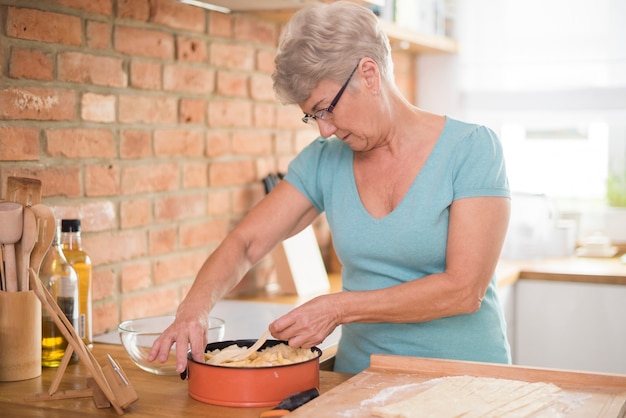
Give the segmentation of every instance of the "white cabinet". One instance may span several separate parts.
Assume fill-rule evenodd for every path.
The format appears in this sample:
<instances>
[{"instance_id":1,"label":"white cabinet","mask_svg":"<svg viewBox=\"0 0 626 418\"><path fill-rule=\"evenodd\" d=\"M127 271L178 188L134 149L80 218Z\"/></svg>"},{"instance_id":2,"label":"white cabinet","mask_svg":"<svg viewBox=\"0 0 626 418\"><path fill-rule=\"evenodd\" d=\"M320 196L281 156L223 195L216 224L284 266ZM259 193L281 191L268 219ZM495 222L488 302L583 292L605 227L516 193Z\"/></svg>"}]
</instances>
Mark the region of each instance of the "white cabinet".
<instances>
[{"instance_id":1,"label":"white cabinet","mask_svg":"<svg viewBox=\"0 0 626 418\"><path fill-rule=\"evenodd\" d=\"M516 289L515 312L514 363L518 365L599 372L626 374L626 285L595 284L521 279L517 282Z\"/></svg>"},{"instance_id":2,"label":"white cabinet","mask_svg":"<svg viewBox=\"0 0 626 418\"><path fill-rule=\"evenodd\" d=\"M498 297L502 305L507 326L507 338L510 345L513 358L515 358L515 284L509 284L500 286L499 286L497 290Z\"/></svg>"}]
</instances>

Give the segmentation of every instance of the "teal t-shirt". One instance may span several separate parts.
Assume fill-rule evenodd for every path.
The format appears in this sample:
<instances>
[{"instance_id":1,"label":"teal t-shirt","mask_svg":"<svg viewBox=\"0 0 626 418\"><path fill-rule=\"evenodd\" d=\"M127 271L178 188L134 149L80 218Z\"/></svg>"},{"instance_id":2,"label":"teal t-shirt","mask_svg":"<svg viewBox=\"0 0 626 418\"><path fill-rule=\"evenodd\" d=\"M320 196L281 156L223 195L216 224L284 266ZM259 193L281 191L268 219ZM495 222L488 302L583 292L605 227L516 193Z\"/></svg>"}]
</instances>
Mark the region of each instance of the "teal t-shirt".
<instances>
[{"instance_id":1,"label":"teal t-shirt","mask_svg":"<svg viewBox=\"0 0 626 418\"><path fill-rule=\"evenodd\" d=\"M290 163L286 179L307 197L320 213L325 212L331 230L335 250L342 265L342 282L344 292L386 288L445 270L449 209L454 200L468 197L485 196L510 197L501 144L494 132L483 126L465 123L448 117L443 130L428 159L399 205L389 214L379 219L372 217L362 205L356 186L353 169L353 152L342 140L317 138ZM342 333L335 362L335 371L356 373L368 367L371 354L377 353L488 362L510 363L510 350L506 337L506 323L497 295L494 275L478 312L418 323L351 323L342 325Z\"/></svg>"}]
</instances>

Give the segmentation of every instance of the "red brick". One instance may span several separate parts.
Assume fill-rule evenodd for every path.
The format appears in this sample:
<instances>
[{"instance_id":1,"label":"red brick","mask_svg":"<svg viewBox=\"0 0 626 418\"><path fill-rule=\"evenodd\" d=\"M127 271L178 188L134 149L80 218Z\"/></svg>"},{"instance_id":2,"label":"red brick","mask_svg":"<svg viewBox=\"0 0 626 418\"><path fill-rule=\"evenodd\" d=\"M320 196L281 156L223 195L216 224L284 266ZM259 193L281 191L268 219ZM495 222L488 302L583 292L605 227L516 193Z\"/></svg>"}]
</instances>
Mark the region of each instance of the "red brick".
<instances>
[{"instance_id":1,"label":"red brick","mask_svg":"<svg viewBox=\"0 0 626 418\"><path fill-rule=\"evenodd\" d=\"M178 156L197 157L201 157L204 153L204 131L180 129L161 129L154 132L154 154L158 157Z\"/></svg>"},{"instance_id":2,"label":"red brick","mask_svg":"<svg viewBox=\"0 0 626 418\"><path fill-rule=\"evenodd\" d=\"M296 153L299 152L311 143L315 138L319 136L319 132L316 130L310 129L312 130L301 130L296 132L294 144L294 150Z\"/></svg>"},{"instance_id":3,"label":"red brick","mask_svg":"<svg viewBox=\"0 0 626 418\"><path fill-rule=\"evenodd\" d=\"M22 8L9 7L7 17L6 32L7 36L23 39L77 46L81 45L82 41L82 23L79 17L30 9Z\"/></svg>"},{"instance_id":4,"label":"red brick","mask_svg":"<svg viewBox=\"0 0 626 418\"><path fill-rule=\"evenodd\" d=\"M79 0L52 0L53 2L72 8L86 11L92 13L108 16L112 13L112 0L93 0L89 1Z\"/></svg>"},{"instance_id":5,"label":"red brick","mask_svg":"<svg viewBox=\"0 0 626 418\"><path fill-rule=\"evenodd\" d=\"M163 59L174 59L174 41L172 35L161 31L123 26L116 26L114 33L114 48L120 52L132 56L139 56Z\"/></svg>"},{"instance_id":6,"label":"red brick","mask_svg":"<svg viewBox=\"0 0 626 418\"><path fill-rule=\"evenodd\" d=\"M142 231L126 231L122 232L117 232L109 234L99 234L94 236L90 236L88 241L85 236L84 242L85 246L89 243L89 253L94 265L98 265L107 264L129 260L147 255L147 246L146 233Z\"/></svg>"},{"instance_id":7,"label":"red brick","mask_svg":"<svg viewBox=\"0 0 626 418\"><path fill-rule=\"evenodd\" d=\"M208 184L208 179L207 175L208 171L207 163L197 163L189 162L184 164L183 169L183 186L185 189L202 188L206 188Z\"/></svg>"},{"instance_id":8,"label":"red brick","mask_svg":"<svg viewBox=\"0 0 626 418\"><path fill-rule=\"evenodd\" d=\"M149 0L116 0L117 4L117 16L121 18L126 18L141 21L147 21L150 15L150 7Z\"/></svg>"},{"instance_id":9,"label":"red brick","mask_svg":"<svg viewBox=\"0 0 626 418\"><path fill-rule=\"evenodd\" d=\"M99 200L95 201L85 201L77 206L75 205L71 206L78 209L78 217L82 218L81 229L86 233L86 237L90 235L88 233L93 232L107 231L113 229L117 226L117 217L115 204L109 200ZM85 239L84 246L87 252L91 250L89 241Z\"/></svg>"},{"instance_id":10,"label":"red brick","mask_svg":"<svg viewBox=\"0 0 626 418\"><path fill-rule=\"evenodd\" d=\"M267 155L256 160L256 172L258 178L263 178L270 174L276 172L276 159L273 155L267 154Z\"/></svg>"},{"instance_id":11,"label":"red brick","mask_svg":"<svg viewBox=\"0 0 626 418\"><path fill-rule=\"evenodd\" d=\"M121 270L121 289L123 293L140 289L150 288L151 284L151 264L148 262L142 262L138 261L131 264L124 265Z\"/></svg>"},{"instance_id":12,"label":"red brick","mask_svg":"<svg viewBox=\"0 0 626 418\"><path fill-rule=\"evenodd\" d=\"M259 103L255 103L253 111L253 123L255 127L260 128L276 128L276 107L275 105Z\"/></svg>"},{"instance_id":13,"label":"red brick","mask_svg":"<svg viewBox=\"0 0 626 418\"><path fill-rule=\"evenodd\" d=\"M175 98L159 96L145 96L121 95L119 98L119 122L124 123L166 124L173 124L177 122L177 101Z\"/></svg>"},{"instance_id":14,"label":"red brick","mask_svg":"<svg viewBox=\"0 0 626 418\"><path fill-rule=\"evenodd\" d=\"M276 109L276 125L284 129L298 129L300 130L308 128L302 123L303 112L298 106L294 105L290 105L286 106L278 106ZM318 132L316 127L307 129L312 132Z\"/></svg>"},{"instance_id":15,"label":"red brick","mask_svg":"<svg viewBox=\"0 0 626 418\"><path fill-rule=\"evenodd\" d=\"M120 172L119 168L110 164L106 165L94 165L90 164L85 167L85 196L90 197L117 196L120 192Z\"/></svg>"},{"instance_id":16,"label":"red brick","mask_svg":"<svg viewBox=\"0 0 626 418\"><path fill-rule=\"evenodd\" d=\"M231 192L227 190L209 189L208 194L208 215L229 215L231 211Z\"/></svg>"},{"instance_id":17,"label":"red brick","mask_svg":"<svg viewBox=\"0 0 626 418\"><path fill-rule=\"evenodd\" d=\"M64 166L50 167L46 167L37 172L36 177L41 179L42 183L42 197L64 196L67 197L77 197L81 195L80 176L79 177L80 169L78 166L72 166L62 165Z\"/></svg>"},{"instance_id":18,"label":"red brick","mask_svg":"<svg viewBox=\"0 0 626 418\"><path fill-rule=\"evenodd\" d=\"M274 61L276 54L274 50L259 50L256 55L256 70L267 74L271 74L275 71L275 66Z\"/></svg>"},{"instance_id":19,"label":"red brick","mask_svg":"<svg viewBox=\"0 0 626 418\"><path fill-rule=\"evenodd\" d=\"M206 215L206 201L203 196L196 194L184 195L170 196L156 200L154 203L154 213L155 219L157 222L187 219L199 217Z\"/></svg>"},{"instance_id":20,"label":"red brick","mask_svg":"<svg viewBox=\"0 0 626 418\"><path fill-rule=\"evenodd\" d=\"M179 122L185 124L204 124L205 120L206 108L207 106L205 101L201 99L189 99L181 98L179 106Z\"/></svg>"},{"instance_id":21,"label":"red brick","mask_svg":"<svg viewBox=\"0 0 626 418\"><path fill-rule=\"evenodd\" d=\"M180 235L181 246L183 249L192 248L201 248L210 244L217 245L224 239L228 232L228 222L223 219L218 219L214 220L206 221L195 223L180 225Z\"/></svg>"},{"instance_id":22,"label":"red brick","mask_svg":"<svg viewBox=\"0 0 626 418\"><path fill-rule=\"evenodd\" d=\"M208 55L206 43L203 39L188 37L178 35L177 40L176 39L177 49L177 59L180 61L201 63L206 62Z\"/></svg>"},{"instance_id":23,"label":"red brick","mask_svg":"<svg viewBox=\"0 0 626 418\"><path fill-rule=\"evenodd\" d=\"M86 34L87 46L94 49L103 50L110 48L111 28L110 24L102 22L92 21L88 21L86 28Z\"/></svg>"},{"instance_id":24,"label":"red brick","mask_svg":"<svg viewBox=\"0 0 626 418\"><path fill-rule=\"evenodd\" d=\"M210 130L207 134L206 157L214 157L223 155L227 154L230 150L231 146L231 140L230 135L227 131L222 131Z\"/></svg>"},{"instance_id":25,"label":"red brick","mask_svg":"<svg viewBox=\"0 0 626 418\"><path fill-rule=\"evenodd\" d=\"M256 101L260 101L277 102L276 97L273 88L273 83L270 75L263 75L255 74L250 79L250 88L251 98Z\"/></svg>"},{"instance_id":26,"label":"red brick","mask_svg":"<svg viewBox=\"0 0 626 418\"><path fill-rule=\"evenodd\" d=\"M228 71L218 71L217 76L217 92L220 96L231 97L248 97L248 77L244 74L240 74Z\"/></svg>"},{"instance_id":27,"label":"red brick","mask_svg":"<svg viewBox=\"0 0 626 418\"><path fill-rule=\"evenodd\" d=\"M292 132L286 131L280 131L275 134L275 143L274 147L275 151L274 152L279 155L290 154L295 154L293 143L293 136Z\"/></svg>"},{"instance_id":28,"label":"red brick","mask_svg":"<svg viewBox=\"0 0 626 418\"><path fill-rule=\"evenodd\" d=\"M58 79L62 81L66 81L78 83L88 83L113 87L122 87L127 85L127 76L122 66L123 61L118 58L97 56L75 52L60 53L58 59Z\"/></svg>"},{"instance_id":29,"label":"red brick","mask_svg":"<svg viewBox=\"0 0 626 418\"><path fill-rule=\"evenodd\" d=\"M151 208L151 201L147 199L135 199L131 200L126 200L120 203L120 225L122 229L128 229L140 226L148 225L152 221Z\"/></svg>"},{"instance_id":30,"label":"red brick","mask_svg":"<svg viewBox=\"0 0 626 418\"><path fill-rule=\"evenodd\" d=\"M214 128L219 127L249 127L252 123L252 105L250 102L242 101L214 101L209 102L208 111L208 120L209 126Z\"/></svg>"},{"instance_id":31,"label":"red brick","mask_svg":"<svg viewBox=\"0 0 626 418\"><path fill-rule=\"evenodd\" d=\"M283 173L287 173L289 164L292 160L294 156L282 156L278 158L277 166L277 170Z\"/></svg>"},{"instance_id":32,"label":"red brick","mask_svg":"<svg viewBox=\"0 0 626 418\"><path fill-rule=\"evenodd\" d=\"M116 284L115 273L109 268L98 268L94 264L92 282L92 297L94 301L96 301L110 298L116 294ZM83 241L87 241L87 237L83 237Z\"/></svg>"},{"instance_id":33,"label":"red brick","mask_svg":"<svg viewBox=\"0 0 626 418\"><path fill-rule=\"evenodd\" d=\"M118 311L119 311L118 305L116 301L108 301L110 302L93 303L93 321L92 325L93 329L93 334L96 335L103 334L108 332L117 330L117 326L121 321Z\"/></svg>"},{"instance_id":34,"label":"red brick","mask_svg":"<svg viewBox=\"0 0 626 418\"><path fill-rule=\"evenodd\" d=\"M158 164L154 163L147 165L141 165L125 167L122 170L122 194L127 195L132 195L153 192L177 190L179 183L179 169L177 164Z\"/></svg>"},{"instance_id":35,"label":"red brick","mask_svg":"<svg viewBox=\"0 0 626 418\"><path fill-rule=\"evenodd\" d=\"M115 122L116 97L113 95L107 95L92 93L84 93L81 102L81 117L83 120L97 122Z\"/></svg>"},{"instance_id":36,"label":"red brick","mask_svg":"<svg viewBox=\"0 0 626 418\"><path fill-rule=\"evenodd\" d=\"M47 138L47 145L46 149L49 155L55 157L60 156L68 158L112 158L116 155L115 150L115 142L112 131L105 129L74 128L68 129L49 129L45 131Z\"/></svg>"},{"instance_id":37,"label":"red brick","mask_svg":"<svg viewBox=\"0 0 626 418\"><path fill-rule=\"evenodd\" d=\"M151 229L148 234L149 246L149 255L158 255L172 253L176 250L177 236L177 231L176 227L164 227L166 228L155 229Z\"/></svg>"},{"instance_id":38,"label":"red brick","mask_svg":"<svg viewBox=\"0 0 626 418\"><path fill-rule=\"evenodd\" d=\"M122 295L121 305L121 320L168 314L173 314L180 300L175 289L169 288L152 288L148 291L137 294Z\"/></svg>"},{"instance_id":39,"label":"red brick","mask_svg":"<svg viewBox=\"0 0 626 418\"><path fill-rule=\"evenodd\" d=\"M209 17L208 32L210 35L225 38L233 38L233 19L232 15L216 12L209 12Z\"/></svg>"},{"instance_id":40,"label":"red brick","mask_svg":"<svg viewBox=\"0 0 626 418\"><path fill-rule=\"evenodd\" d=\"M251 42L263 44L271 46L276 46L278 41L278 28L277 24L270 21L266 21L260 20L254 17L239 14L235 20L235 24L234 28L235 32L235 39L242 41Z\"/></svg>"},{"instance_id":41,"label":"red brick","mask_svg":"<svg viewBox=\"0 0 626 418\"><path fill-rule=\"evenodd\" d=\"M250 71L254 69L254 61L255 53L254 49L248 46L244 45L229 43L225 43L216 41L211 43L209 53L210 64L217 67L224 67L236 70L243 70Z\"/></svg>"},{"instance_id":42,"label":"red brick","mask_svg":"<svg viewBox=\"0 0 626 418\"><path fill-rule=\"evenodd\" d=\"M123 130L120 135L120 157L124 159L136 159L148 157L152 155L152 143L150 131L136 130Z\"/></svg>"},{"instance_id":43,"label":"red brick","mask_svg":"<svg viewBox=\"0 0 626 418\"><path fill-rule=\"evenodd\" d=\"M176 64L171 64L164 67L163 84L165 90L179 92L185 92L199 94L209 94L213 92L215 83L214 78L214 71L212 70L199 67L193 67Z\"/></svg>"},{"instance_id":44,"label":"red brick","mask_svg":"<svg viewBox=\"0 0 626 418\"><path fill-rule=\"evenodd\" d=\"M169 283L183 279L193 279L203 262L205 258L201 255L195 255L185 253L174 258L167 258L161 257L155 262L153 274L155 284Z\"/></svg>"},{"instance_id":45,"label":"red brick","mask_svg":"<svg viewBox=\"0 0 626 418\"><path fill-rule=\"evenodd\" d=\"M30 49L20 49L14 48L11 52L11 60L9 66L9 77L18 79L22 78L46 81L53 80L53 65L51 55L40 50Z\"/></svg>"},{"instance_id":46,"label":"red brick","mask_svg":"<svg viewBox=\"0 0 626 418\"><path fill-rule=\"evenodd\" d=\"M265 133L257 131L237 131L233 133L232 144L232 152L235 154L264 155L269 155L272 151L272 135L269 133Z\"/></svg>"},{"instance_id":47,"label":"red brick","mask_svg":"<svg viewBox=\"0 0 626 418\"><path fill-rule=\"evenodd\" d=\"M130 82L133 87L150 90L157 90L161 88L162 83L161 70L161 66L159 63L133 60L130 65Z\"/></svg>"},{"instance_id":48,"label":"red brick","mask_svg":"<svg viewBox=\"0 0 626 418\"><path fill-rule=\"evenodd\" d=\"M212 187L233 186L246 184L256 180L254 160L238 160L236 161L212 162L209 166L209 186Z\"/></svg>"},{"instance_id":49,"label":"red brick","mask_svg":"<svg viewBox=\"0 0 626 418\"><path fill-rule=\"evenodd\" d=\"M0 91L0 119L20 119L25 120L29 119L40 120L70 120L74 118L75 95L73 91L61 89L26 87L10 87Z\"/></svg>"},{"instance_id":50,"label":"red brick","mask_svg":"<svg viewBox=\"0 0 626 418\"><path fill-rule=\"evenodd\" d=\"M36 128L20 127L0 127L0 161L18 161L39 160L39 130Z\"/></svg>"},{"instance_id":51,"label":"red brick","mask_svg":"<svg viewBox=\"0 0 626 418\"><path fill-rule=\"evenodd\" d=\"M107 231L115 228L117 224L117 220L116 211L114 203L108 200L103 200L93 201L85 200L79 203L64 202L66 206L54 206L53 209L56 219L78 218L82 219L81 228L84 233L84 245L86 251L90 253L89 241L85 239L90 236L89 232L94 232Z\"/></svg>"},{"instance_id":52,"label":"red brick","mask_svg":"<svg viewBox=\"0 0 626 418\"><path fill-rule=\"evenodd\" d=\"M169 0L153 0L151 3L151 21L155 23L177 29L182 29L187 31L204 32L206 27L205 18L206 13L200 9Z\"/></svg>"}]
</instances>

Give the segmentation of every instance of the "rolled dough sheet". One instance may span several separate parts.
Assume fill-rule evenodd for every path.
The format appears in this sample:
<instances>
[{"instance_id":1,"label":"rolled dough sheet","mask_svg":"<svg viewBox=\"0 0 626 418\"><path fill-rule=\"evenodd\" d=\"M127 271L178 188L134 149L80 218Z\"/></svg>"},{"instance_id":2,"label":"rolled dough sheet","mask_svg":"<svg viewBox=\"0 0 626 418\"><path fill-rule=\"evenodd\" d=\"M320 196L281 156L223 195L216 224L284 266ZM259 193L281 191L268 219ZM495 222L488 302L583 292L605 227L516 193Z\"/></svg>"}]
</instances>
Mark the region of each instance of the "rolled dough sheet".
<instances>
[{"instance_id":1,"label":"rolled dough sheet","mask_svg":"<svg viewBox=\"0 0 626 418\"><path fill-rule=\"evenodd\" d=\"M381 418L419 418L431 417L435 418L462 417L466 418L491 417L497 418L514 417L542 416L541 411L545 411L550 414L545 416L558 416L568 407L559 403L560 388L553 384L540 382L532 383L514 380L465 376L439 378L437 383L428 389L407 399L389 405L374 407L371 411L372 415Z\"/></svg>"}]
</instances>

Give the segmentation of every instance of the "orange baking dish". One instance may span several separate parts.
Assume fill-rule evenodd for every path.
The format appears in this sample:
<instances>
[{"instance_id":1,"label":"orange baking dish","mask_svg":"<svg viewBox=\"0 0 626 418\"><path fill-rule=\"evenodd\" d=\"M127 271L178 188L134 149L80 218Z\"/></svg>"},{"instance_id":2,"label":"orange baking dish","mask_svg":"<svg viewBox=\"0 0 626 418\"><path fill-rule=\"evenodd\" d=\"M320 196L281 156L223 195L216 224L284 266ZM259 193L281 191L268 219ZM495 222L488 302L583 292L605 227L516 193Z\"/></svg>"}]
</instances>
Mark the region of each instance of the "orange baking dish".
<instances>
[{"instance_id":1,"label":"orange baking dish","mask_svg":"<svg viewBox=\"0 0 626 418\"><path fill-rule=\"evenodd\" d=\"M207 364L194 361L188 353L188 390L191 397L199 401L215 405L239 407L258 407L275 406L286 397L298 392L314 388L319 388L319 359L322 352L317 346L310 349L318 355L314 358L300 363L268 367L231 367ZM206 352L236 344L241 347L249 347L257 340L233 340L207 344L205 351ZM276 345L288 342L279 340L268 340L259 350Z\"/></svg>"}]
</instances>

